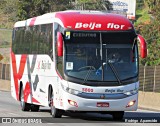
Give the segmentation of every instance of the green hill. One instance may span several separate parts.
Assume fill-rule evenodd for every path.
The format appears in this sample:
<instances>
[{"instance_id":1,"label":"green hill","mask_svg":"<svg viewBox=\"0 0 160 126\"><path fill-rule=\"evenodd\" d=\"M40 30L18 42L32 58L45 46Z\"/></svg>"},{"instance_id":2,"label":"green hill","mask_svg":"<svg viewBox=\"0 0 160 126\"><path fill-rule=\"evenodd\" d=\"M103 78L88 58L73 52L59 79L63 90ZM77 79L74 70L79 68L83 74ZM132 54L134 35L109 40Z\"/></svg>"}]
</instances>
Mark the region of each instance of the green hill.
<instances>
[{"instance_id":1,"label":"green hill","mask_svg":"<svg viewBox=\"0 0 160 126\"><path fill-rule=\"evenodd\" d=\"M0 29L0 48L5 48L10 47L11 40L12 36L11 38L12 34L12 30L4 29Z\"/></svg>"}]
</instances>

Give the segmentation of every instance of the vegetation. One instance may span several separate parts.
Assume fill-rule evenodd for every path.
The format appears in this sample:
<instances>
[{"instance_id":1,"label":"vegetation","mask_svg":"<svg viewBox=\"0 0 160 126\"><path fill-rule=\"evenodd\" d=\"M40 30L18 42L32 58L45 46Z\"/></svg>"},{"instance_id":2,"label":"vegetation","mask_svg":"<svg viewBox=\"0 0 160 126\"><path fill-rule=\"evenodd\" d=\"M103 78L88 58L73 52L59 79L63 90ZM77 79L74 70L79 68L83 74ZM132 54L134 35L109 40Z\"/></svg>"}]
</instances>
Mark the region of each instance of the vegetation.
<instances>
[{"instance_id":1,"label":"vegetation","mask_svg":"<svg viewBox=\"0 0 160 126\"><path fill-rule=\"evenodd\" d=\"M45 13L57 11L61 11L71 9L89 9L98 10L96 9L102 10L106 10L111 8L111 6L110 2L107 1L109 0L76 0L73 2L72 2L73 0L33 0L14 0L14 3L13 0L1 0L0 5L0 28L11 28L13 27L13 23L19 20L24 20L33 17L41 15Z\"/></svg>"},{"instance_id":2,"label":"vegetation","mask_svg":"<svg viewBox=\"0 0 160 126\"><path fill-rule=\"evenodd\" d=\"M17 10L18 12L17 8L17 4L18 0L14 0L14 3L13 0L1 0L0 5L0 28L12 28L15 21L17 21Z\"/></svg>"},{"instance_id":3,"label":"vegetation","mask_svg":"<svg viewBox=\"0 0 160 126\"><path fill-rule=\"evenodd\" d=\"M60 11L70 9L68 8L72 8L71 3L70 5L70 0L53 0L55 1L51 0L19 0L18 5L17 3L18 12L17 14L18 20L22 20L36 16L38 16L48 12Z\"/></svg>"},{"instance_id":4,"label":"vegetation","mask_svg":"<svg viewBox=\"0 0 160 126\"><path fill-rule=\"evenodd\" d=\"M75 3L75 9L88 10L108 10L112 9L112 4L107 0L77 0Z\"/></svg>"},{"instance_id":5,"label":"vegetation","mask_svg":"<svg viewBox=\"0 0 160 126\"><path fill-rule=\"evenodd\" d=\"M0 62L3 58L3 57L0 53Z\"/></svg>"},{"instance_id":6,"label":"vegetation","mask_svg":"<svg viewBox=\"0 0 160 126\"><path fill-rule=\"evenodd\" d=\"M0 30L0 48L5 48L10 47L11 40L12 36L11 38L12 31L10 30L9 30L4 29Z\"/></svg>"},{"instance_id":7,"label":"vegetation","mask_svg":"<svg viewBox=\"0 0 160 126\"><path fill-rule=\"evenodd\" d=\"M146 39L148 46L148 57L146 59L142 59L140 60L142 65L150 65L148 66L156 65L160 65L160 51L159 53L160 45L160 25L159 27L160 21L160 11L159 13L160 7L160 1L158 0L145 0L144 2L143 0L143 4L142 8L147 8L148 14L143 10L144 11L139 11L139 13L145 13L145 17L144 15L140 17L139 18L137 22L135 23L136 28L141 35ZM144 17L146 18L143 18Z\"/></svg>"}]
</instances>

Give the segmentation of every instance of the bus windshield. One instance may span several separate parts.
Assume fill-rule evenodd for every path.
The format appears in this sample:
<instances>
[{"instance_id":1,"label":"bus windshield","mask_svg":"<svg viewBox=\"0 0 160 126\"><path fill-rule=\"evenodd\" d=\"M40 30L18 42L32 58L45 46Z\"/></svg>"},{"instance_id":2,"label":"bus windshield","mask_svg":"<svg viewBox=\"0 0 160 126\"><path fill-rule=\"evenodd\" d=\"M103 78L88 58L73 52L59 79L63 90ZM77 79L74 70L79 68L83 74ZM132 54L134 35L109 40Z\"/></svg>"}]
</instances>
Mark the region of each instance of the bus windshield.
<instances>
[{"instance_id":1,"label":"bus windshield","mask_svg":"<svg viewBox=\"0 0 160 126\"><path fill-rule=\"evenodd\" d=\"M127 79L137 77L138 75L138 59L137 46L138 45L134 44L134 38L126 38L126 33L124 36L121 32L119 35L117 33L117 38L111 34L107 33L95 33L79 34L78 32L77 36L84 36L79 38L75 39L66 40L65 45L65 58L64 69L66 76L83 80L84 82L91 81L99 81L120 82ZM121 36L121 39L118 38Z\"/></svg>"}]
</instances>

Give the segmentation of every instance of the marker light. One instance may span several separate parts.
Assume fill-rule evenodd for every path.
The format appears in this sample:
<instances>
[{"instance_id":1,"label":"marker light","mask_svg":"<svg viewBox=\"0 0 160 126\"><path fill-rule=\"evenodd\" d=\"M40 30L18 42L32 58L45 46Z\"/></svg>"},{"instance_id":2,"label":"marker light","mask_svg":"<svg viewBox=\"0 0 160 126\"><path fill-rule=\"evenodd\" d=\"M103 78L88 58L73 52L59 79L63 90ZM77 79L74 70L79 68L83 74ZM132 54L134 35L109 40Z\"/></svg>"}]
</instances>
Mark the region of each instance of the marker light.
<instances>
[{"instance_id":1,"label":"marker light","mask_svg":"<svg viewBox=\"0 0 160 126\"><path fill-rule=\"evenodd\" d=\"M72 89L63 85L62 83L61 85L63 90L69 93L75 95L79 95L77 94L83 93L77 90L73 89Z\"/></svg>"},{"instance_id":2,"label":"marker light","mask_svg":"<svg viewBox=\"0 0 160 126\"><path fill-rule=\"evenodd\" d=\"M132 101L131 101L127 104L126 108L129 107L133 106L135 104L136 100Z\"/></svg>"},{"instance_id":3,"label":"marker light","mask_svg":"<svg viewBox=\"0 0 160 126\"><path fill-rule=\"evenodd\" d=\"M135 89L130 91L125 92L124 94L129 96L134 95L138 93L138 88Z\"/></svg>"},{"instance_id":4,"label":"marker light","mask_svg":"<svg viewBox=\"0 0 160 126\"><path fill-rule=\"evenodd\" d=\"M68 99L68 103L73 106L78 107L77 103L75 101L69 100Z\"/></svg>"}]
</instances>

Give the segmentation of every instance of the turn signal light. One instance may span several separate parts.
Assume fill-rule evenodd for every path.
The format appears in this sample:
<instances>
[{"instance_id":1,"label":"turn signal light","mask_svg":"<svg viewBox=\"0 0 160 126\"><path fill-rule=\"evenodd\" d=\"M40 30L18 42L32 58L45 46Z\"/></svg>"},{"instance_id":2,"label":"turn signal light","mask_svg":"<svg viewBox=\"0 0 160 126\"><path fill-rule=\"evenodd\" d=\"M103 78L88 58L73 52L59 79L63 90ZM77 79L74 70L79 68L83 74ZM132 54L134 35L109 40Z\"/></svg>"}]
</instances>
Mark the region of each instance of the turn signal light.
<instances>
[{"instance_id":1,"label":"turn signal light","mask_svg":"<svg viewBox=\"0 0 160 126\"><path fill-rule=\"evenodd\" d=\"M130 107L134 105L136 101L135 99L134 101L130 101L127 105L126 107Z\"/></svg>"},{"instance_id":2,"label":"turn signal light","mask_svg":"<svg viewBox=\"0 0 160 126\"><path fill-rule=\"evenodd\" d=\"M73 106L78 107L77 103L75 101L69 100L68 99L68 103Z\"/></svg>"}]
</instances>

